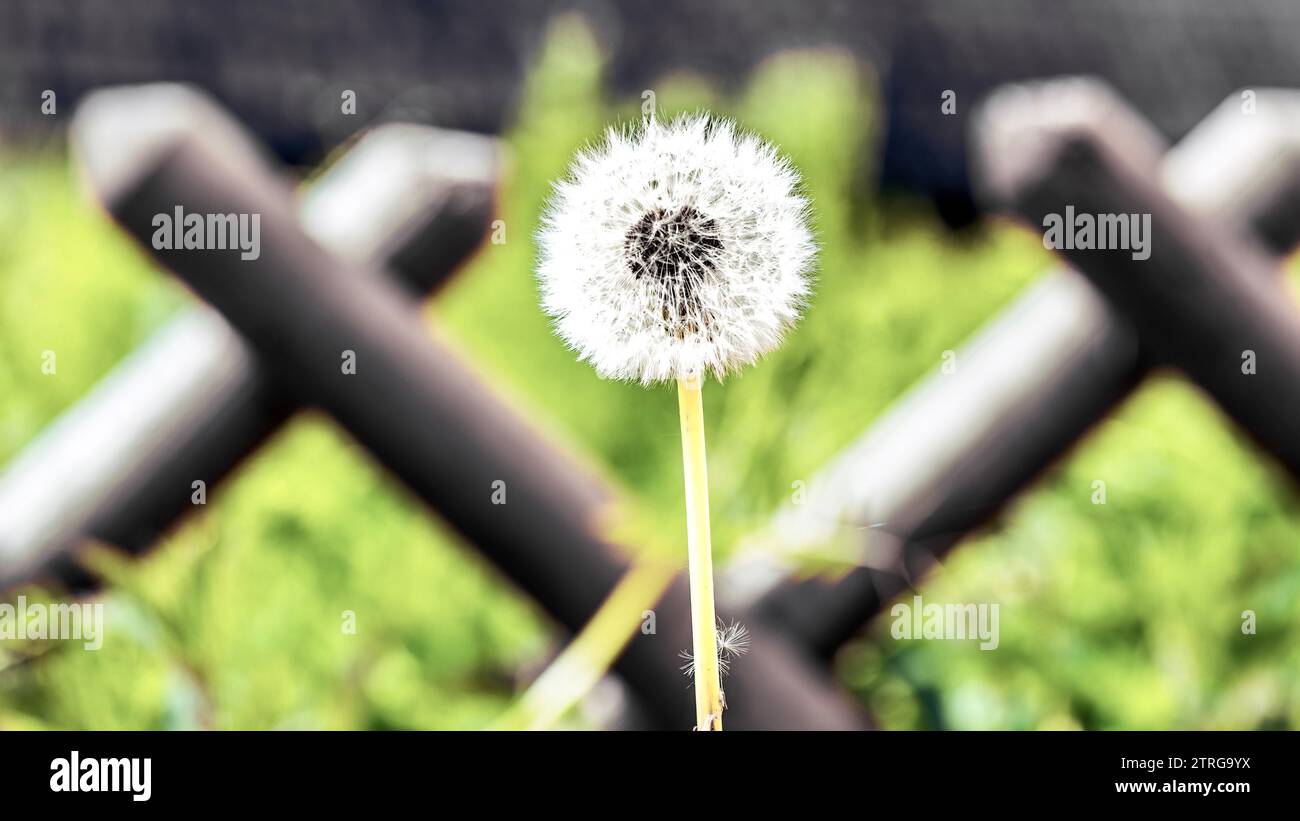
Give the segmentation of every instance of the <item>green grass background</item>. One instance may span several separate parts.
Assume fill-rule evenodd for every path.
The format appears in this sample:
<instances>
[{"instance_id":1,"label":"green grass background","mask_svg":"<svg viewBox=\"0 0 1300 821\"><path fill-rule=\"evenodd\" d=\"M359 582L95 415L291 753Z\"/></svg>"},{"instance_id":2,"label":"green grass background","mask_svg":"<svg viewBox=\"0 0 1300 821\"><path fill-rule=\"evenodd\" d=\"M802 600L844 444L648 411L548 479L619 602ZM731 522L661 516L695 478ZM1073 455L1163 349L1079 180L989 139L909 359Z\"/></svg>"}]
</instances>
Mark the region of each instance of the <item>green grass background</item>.
<instances>
[{"instance_id":1,"label":"green grass background","mask_svg":"<svg viewBox=\"0 0 1300 821\"><path fill-rule=\"evenodd\" d=\"M130 565L105 552L96 559L113 581L104 649L85 653L76 643L0 643L0 728L474 728L490 725L556 646L547 620L379 469L325 417L299 417L146 561ZM889 728L1300 728L1300 521L1291 489L1192 387L1168 375L1153 381L987 530L962 545L922 589L930 602L991 601L1001 605L1001 646L987 653L968 642L893 641L884 618L839 655L836 673ZM653 89L662 112L712 108L777 142L804 174L822 249L815 300L788 343L753 369L706 390L716 550L724 556L824 462L1051 263L1034 236L1005 223L953 238L921 203L861 194L878 125L873 85L845 56L803 52L771 60L740 95L723 98L692 77L667 77ZM564 445L603 468L661 534L682 533L680 458L674 392L601 381L554 338L537 304L532 236L549 183L606 123L638 117L641 99L601 102L601 54L584 29L570 22L556 27L528 83L519 120L507 137L510 166L501 204L507 242L486 247L429 309L430 319L492 385ZM0 153L0 462L8 459L189 298L122 238L81 192L62 146ZM1242 635L1240 613L1257 613L1258 634ZM57 351L57 375L40 372L44 350ZM1107 505L1091 504L1093 480L1107 483ZM357 635L340 630L343 610L356 612Z\"/></svg>"}]
</instances>

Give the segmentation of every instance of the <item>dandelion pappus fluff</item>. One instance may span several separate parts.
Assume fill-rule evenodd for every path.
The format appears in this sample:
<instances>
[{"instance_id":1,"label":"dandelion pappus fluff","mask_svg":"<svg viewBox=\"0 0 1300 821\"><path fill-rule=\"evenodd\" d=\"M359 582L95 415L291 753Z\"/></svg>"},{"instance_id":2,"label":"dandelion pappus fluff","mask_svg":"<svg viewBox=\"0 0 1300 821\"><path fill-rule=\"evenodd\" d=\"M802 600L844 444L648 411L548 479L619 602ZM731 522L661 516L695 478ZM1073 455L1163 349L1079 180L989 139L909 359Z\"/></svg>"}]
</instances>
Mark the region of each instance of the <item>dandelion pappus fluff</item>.
<instances>
[{"instance_id":1,"label":"dandelion pappus fluff","mask_svg":"<svg viewBox=\"0 0 1300 821\"><path fill-rule=\"evenodd\" d=\"M771 351L798 318L810 291L809 274L816 250L808 223L808 202L799 192L799 175L771 145L725 121L701 113L663 123L651 118L630 131L609 130L600 144L579 154L566 178L556 183L539 231L539 278L544 309L554 318L557 333L603 377L652 383L711 371L718 377Z\"/></svg>"},{"instance_id":2,"label":"dandelion pappus fluff","mask_svg":"<svg viewBox=\"0 0 1300 821\"><path fill-rule=\"evenodd\" d=\"M719 670L723 677L729 674L732 663L748 652L750 644L750 636L747 628L739 621L724 622L719 619L716 628L717 651ZM681 650L678 655L684 662L680 668L689 679L694 677L694 654L689 650Z\"/></svg>"}]
</instances>

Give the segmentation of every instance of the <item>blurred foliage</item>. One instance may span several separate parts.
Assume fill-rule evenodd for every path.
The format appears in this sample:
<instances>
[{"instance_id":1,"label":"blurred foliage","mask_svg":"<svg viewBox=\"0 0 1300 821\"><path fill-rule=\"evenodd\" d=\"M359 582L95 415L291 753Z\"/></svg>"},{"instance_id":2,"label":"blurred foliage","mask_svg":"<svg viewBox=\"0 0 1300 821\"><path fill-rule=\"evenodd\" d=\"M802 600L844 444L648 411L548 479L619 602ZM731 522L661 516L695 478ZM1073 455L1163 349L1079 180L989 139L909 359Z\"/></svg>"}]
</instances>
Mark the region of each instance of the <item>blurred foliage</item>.
<instances>
[{"instance_id":1,"label":"blurred foliage","mask_svg":"<svg viewBox=\"0 0 1300 821\"><path fill-rule=\"evenodd\" d=\"M111 580L104 649L85 653L74 643L0 644L0 728L469 728L489 726L554 647L545 619L431 517L327 419L303 414L144 562L131 564L105 549L94 555ZM1142 391L984 533L967 541L922 588L928 602L999 602L1002 644L986 653L970 642L893 641L884 617L839 656L837 672L889 728L1300 728L1300 522L1290 488L1191 387L1164 376ZM757 366L706 390L715 544L723 556L825 461L1051 262L1032 234L1001 223L955 238L918 202L861 195L874 135L872 81L842 54L808 51L774 58L737 99L721 99L693 77L668 77L654 91L662 114L707 106L778 142L804 174L823 251L813 307L785 346ZM639 117L640 99L610 107L600 101L600 54L584 29L570 21L557 26L529 81L520 119L507 138L511 163L501 202L508 241L487 246L431 306L431 320L480 372L542 428L620 483L662 539L684 532L675 392L601 381L557 342L537 304L531 236L549 183L607 123ZM181 289L151 267L80 194L60 147L0 155L0 460L8 459L187 299ZM41 351L58 353L58 375L41 374ZM1258 636L1242 635L1240 613L1258 613ZM1092 504L1092 482L1107 483L1107 505ZM356 613L356 635L341 630L344 610Z\"/></svg>"}]
</instances>

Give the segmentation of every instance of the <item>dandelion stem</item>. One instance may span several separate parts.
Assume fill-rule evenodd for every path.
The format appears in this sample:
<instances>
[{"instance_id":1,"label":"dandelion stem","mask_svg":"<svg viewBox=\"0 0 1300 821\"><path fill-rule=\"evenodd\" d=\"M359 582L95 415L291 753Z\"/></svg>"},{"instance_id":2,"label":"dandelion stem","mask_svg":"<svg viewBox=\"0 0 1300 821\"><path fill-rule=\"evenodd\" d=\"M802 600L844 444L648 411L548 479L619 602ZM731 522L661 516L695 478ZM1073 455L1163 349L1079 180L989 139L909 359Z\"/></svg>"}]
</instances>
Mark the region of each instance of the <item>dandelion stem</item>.
<instances>
[{"instance_id":1,"label":"dandelion stem","mask_svg":"<svg viewBox=\"0 0 1300 821\"><path fill-rule=\"evenodd\" d=\"M718 661L709 515L707 471L700 374L677 379L682 439L688 538L688 561L693 634L694 677L696 700L696 727L701 730L722 730L722 699Z\"/></svg>"}]
</instances>

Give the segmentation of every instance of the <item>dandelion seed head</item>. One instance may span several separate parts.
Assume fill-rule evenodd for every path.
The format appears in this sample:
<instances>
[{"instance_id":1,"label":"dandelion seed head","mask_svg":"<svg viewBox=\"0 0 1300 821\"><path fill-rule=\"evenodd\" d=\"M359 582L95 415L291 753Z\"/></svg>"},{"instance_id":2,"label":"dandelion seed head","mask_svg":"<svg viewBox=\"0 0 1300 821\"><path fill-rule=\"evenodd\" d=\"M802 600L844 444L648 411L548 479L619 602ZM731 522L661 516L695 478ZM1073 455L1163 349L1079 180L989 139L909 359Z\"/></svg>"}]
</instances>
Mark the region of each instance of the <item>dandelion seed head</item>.
<instances>
[{"instance_id":1,"label":"dandelion seed head","mask_svg":"<svg viewBox=\"0 0 1300 821\"><path fill-rule=\"evenodd\" d=\"M629 130L609 129L601 143L577 155L568 176L555 184L539 233L538 275L544 308L554 319L556 332L603 377L650 383L712 371L718 378L772 350L798 318L810 292L810 273L817 251L809 228L808 202L799 192L799 175L771 145L723 120L694 114L664 124L652 118Z\"/></svg>"}]
</instances>

